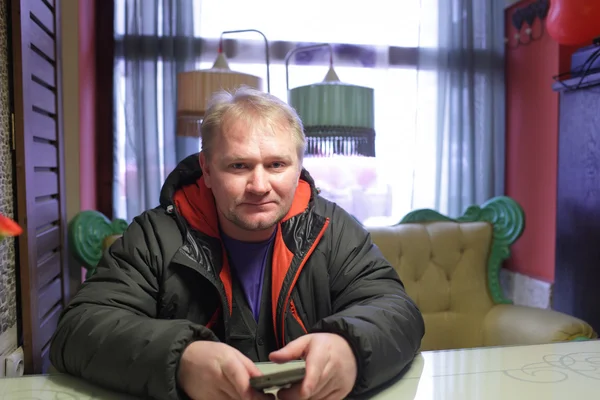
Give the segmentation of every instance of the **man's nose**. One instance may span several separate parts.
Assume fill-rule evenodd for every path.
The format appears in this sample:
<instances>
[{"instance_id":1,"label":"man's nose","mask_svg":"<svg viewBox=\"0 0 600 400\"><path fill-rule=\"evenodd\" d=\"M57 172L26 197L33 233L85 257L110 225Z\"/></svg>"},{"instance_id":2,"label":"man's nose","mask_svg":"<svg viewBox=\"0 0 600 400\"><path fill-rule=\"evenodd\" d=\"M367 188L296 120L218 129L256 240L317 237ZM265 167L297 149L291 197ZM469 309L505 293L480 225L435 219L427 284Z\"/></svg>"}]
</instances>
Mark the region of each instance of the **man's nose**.
<instances>
[{"instance_id":1,"label":"man's nose","mask_svg":"<svg viewBox=\"0 0 600 400\"><path fill-rule=\"evenodd\" d=\"M250 192L257 195L263 195L269 192L271 189L268 173L265 169L261 167L255 168L250 177L247 187Z\"/></svg>"}]
</instances>

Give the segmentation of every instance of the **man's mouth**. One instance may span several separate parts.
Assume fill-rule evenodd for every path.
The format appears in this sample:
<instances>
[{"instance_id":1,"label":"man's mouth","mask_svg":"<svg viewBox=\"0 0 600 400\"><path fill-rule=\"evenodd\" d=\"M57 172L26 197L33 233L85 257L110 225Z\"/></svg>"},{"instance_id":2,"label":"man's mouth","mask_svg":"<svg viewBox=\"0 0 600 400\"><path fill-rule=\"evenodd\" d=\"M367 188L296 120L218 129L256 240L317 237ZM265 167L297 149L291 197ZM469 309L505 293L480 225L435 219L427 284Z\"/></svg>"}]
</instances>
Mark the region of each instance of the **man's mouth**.
<instances>
[{"instance_id":1,"label":"man's mouth","mask_svg":"<svg viewBox=\"0 0 600 400\"><path fill-rule=\"evenodd\" d=\"M256 207L270 205L276 203L272 201L266 201L268 202L262 201L264 202L246 202L240 203L243 205L254 206Z\"/></svg>"}]
</instances>

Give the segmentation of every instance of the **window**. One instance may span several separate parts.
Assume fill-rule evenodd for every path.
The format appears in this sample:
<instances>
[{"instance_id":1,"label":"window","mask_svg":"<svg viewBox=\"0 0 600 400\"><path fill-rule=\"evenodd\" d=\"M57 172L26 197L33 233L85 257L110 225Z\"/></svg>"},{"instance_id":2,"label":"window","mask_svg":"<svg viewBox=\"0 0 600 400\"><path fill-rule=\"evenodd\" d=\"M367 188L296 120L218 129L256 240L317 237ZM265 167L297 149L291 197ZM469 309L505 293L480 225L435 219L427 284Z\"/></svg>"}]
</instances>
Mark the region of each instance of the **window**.
<instances>
[{"instance_id":1,"label":"window","mask_svg":"<svg viewBox=\"0 0 600 400\"><path fill-rule=\"evenodd\" d=\"M363 0L305 0L298 2L287 0L258 0L250 2L242 0L225 0L213 1L208 0L194 2L196 22L194 29L196 37L217 38L222 31L250 28L259 29L271 40L295 42L323 42L406 47L417 47L420 43L419 33L421 1L409 0L374 0L367 2ZM431 38L438 32L431 32Z\"/></svg>"},{"instance_id":2,"label":"window","mask_svg":"<svg viewBox=\"0 0 600 400\"><path fill-rule=\"evenodd\" d=\"M430 6L426 16L422 11L431 0L374 0L368 3L355 0L318 2L314 0L295 2L276 0L220 0L218 1L194 1L194 36L214 44L223 31L251 28L261 30L271 42L315 43L337 43L361 45L374 50L374 67L366 67L350 59L334 66L342 82L374 88L375 94L376 157L343 156L323 157L306 157L304 165L315 179L324 196L336 202L368 226L395 224L412 208L418 195L430 202L435 196L433 185L414 191L416 165L420 165L419 174L431 174L431 182L435 180L435 139L435 113L437 90L436 72L432 70L417 70L417 57L391 60L391 54L421 47L435 47L437 43L437 29L423 29L423 19L437 20L436 7ZM290 88L322 81L327 71L327 65L289 65ZM134 164L127 162L125 140L126 123L124 113L117 106L117 155L120 175L136 173ZM265 68L260 55L241 53L229 60L231 69L265 78ZM272 60L270 71L271 93L287 101L285 65L281 57ZM238 33L226 37L256 44L256 51L262 51L260 36L250 33ZM116 96L124 90L128 79L121 64L116 62ZM196 67L201 69L210 68L217 54L206 50L196 62ZM126 201L134 201L123 187L115 198L117 213L125 208ZM156 95L161 96L162 90L161 74L158 74ZM430 115L426 119L419 115ZM119 23L117 14L117 35ZM429 136L422 132L432 132Z\"/></svg>"}]
</instances>

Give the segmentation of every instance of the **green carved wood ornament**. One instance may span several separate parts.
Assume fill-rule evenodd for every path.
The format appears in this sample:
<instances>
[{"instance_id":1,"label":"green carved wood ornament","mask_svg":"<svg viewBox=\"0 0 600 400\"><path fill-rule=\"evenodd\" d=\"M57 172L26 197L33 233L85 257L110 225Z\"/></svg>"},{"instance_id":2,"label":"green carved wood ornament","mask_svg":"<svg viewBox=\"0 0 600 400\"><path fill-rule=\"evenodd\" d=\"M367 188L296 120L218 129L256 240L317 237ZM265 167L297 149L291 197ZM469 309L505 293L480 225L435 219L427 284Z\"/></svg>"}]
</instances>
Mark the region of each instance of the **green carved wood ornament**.
<instances>
[{"instance_id":1,"label":"green carved wood ornament","mask_svg":"<svg viewBox=\"0 0 600 400\"><path fill-rule=\"evenodd\" d=\"M102 256L104 248L104 240L108 237L114 235L120 235L127 229L128 225L126 221L122 219L116 219L111 221L103 214L94 210L87 210L79 213L70 221L68 231L69 245L72 253L76 260L82 264L87 271L86 278L89 278L95 271L96 267Z\"/></svg>"},{"instance_id":2,"label":"green carved wood ornament","mask_svg":"<svg viewBox=\"0 0 600 400\"><path fill-rule=\"evenodd\" d=\"M432 209L422 209L411 212L404 217L400 223L413 223L437 221L470 222L489 222L493 227L493 235L491 251L488 261L487 269L488 287L493 301L497 304L512 304L511 300L505 297L500 282L500 271L503 263L510 255L510 247L523 233L525 225L525 217L521 206L508 196L499 196L491 199L482 205L469 207L462 216L455 219L445 216Z\"/></svg>"}]
</instances>

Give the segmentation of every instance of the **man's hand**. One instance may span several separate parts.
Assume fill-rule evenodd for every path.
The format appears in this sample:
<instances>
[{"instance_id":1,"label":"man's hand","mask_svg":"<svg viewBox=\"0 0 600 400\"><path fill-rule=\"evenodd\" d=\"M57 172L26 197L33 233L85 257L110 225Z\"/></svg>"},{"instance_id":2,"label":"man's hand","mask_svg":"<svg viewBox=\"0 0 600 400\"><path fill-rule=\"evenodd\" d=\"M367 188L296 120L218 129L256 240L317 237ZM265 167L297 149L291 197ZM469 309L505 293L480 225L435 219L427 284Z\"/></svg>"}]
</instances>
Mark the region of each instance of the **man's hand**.
<instances>
[{"instance_id":1,"label":"man's hand","mask_svg":"<svg viewBox=\"0 0 600 400\"><path fill-rule=\"evenodd\" d=\"M306 363L306 374L302 383L280 391L277 396L282 400L308 399L323 400L336 400L345 398L353 388L357 375L357 362L354 354L349 344L342 336L328 333L316 333L303 336L291 342L283 348L270 354L271 362L282 363L303 358Z\"/></svg>"},{"instance_id":2,"label":"man's hand","mask_svg":"<svg viewBox=\"0 0 600 400\"><path fill-rule=\"evenodd\" d=\"M178 384L192 400L215 399L255 400L272 399L270 395L261 393L253 389L249 383L251 377L263 375L253 362L236 349L223 343L208 341L197 341L190 344L184 351L181 358L178 375Z\"/></svg>"}]
</instances>

